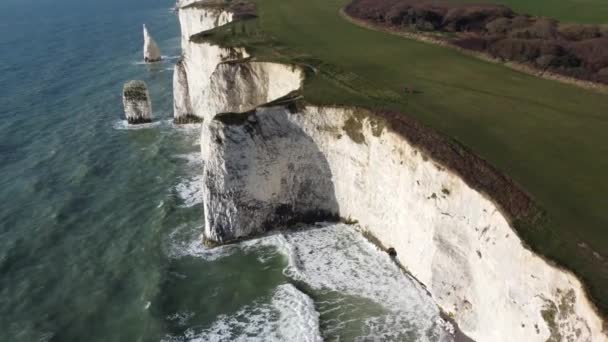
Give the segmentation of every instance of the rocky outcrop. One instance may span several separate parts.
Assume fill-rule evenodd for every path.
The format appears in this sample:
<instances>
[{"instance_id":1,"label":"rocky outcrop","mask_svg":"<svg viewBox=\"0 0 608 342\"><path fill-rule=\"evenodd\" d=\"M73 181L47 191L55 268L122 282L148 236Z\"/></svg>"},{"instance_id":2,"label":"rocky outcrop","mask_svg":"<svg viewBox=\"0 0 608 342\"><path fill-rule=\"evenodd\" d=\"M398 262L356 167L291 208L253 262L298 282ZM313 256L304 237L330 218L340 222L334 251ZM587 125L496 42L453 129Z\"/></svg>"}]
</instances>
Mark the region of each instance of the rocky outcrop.
<instances>
[{"instance_id":1,"label":"rocky outcrop","mask_svg":"<svg viewBox=\"0 0 608 342\"><path fill-rule=\"evenodd\" d=\"M201 143L204 161L205 210L205 239L221 243L251 235L293 222L341 217L359 225L387 247L393 248L397 259L406 269L425 285L440 307L452 317L465 334L478 341L608 341L602 330L602 323L586 296L579 280L571 274L555 267L526 249L497 206L472 188L453 172L429 158L422 146L414 146L384 117L359 109L309 107L289 110L284 107L259 108L246 114L225 114L216 116L208 125L204 125Z\"/></svg>"},{"instance_id":2,"label":"rocky outcrop","mask_svg":"<svg viewBox=\"0 0 608 342\"><path fill-rule=\"evenodd\" d=\"M198 44L189 40L192 35L226 24L232 20L232 13L228 11L214 7L194 7L190 5L178 9L179 20L182 33L182 61L176 65L174 71L174 120L177 122L197 120L202 120L206 112L205 108L207 101L207 90L211 81L211 75L219 64L226 61L249 57L244 49L227 49L203 42Z\"/></svg>"},{"instance_id":3,"label":"rocky outcrop","mask_svg":"<svg viewBox=\"0 0 608 342\"><path fill-rule=\"evenodd\" d=\"M185 67L184 62L181 58L176 64L174 68L173 81L174 117L174 122L179 124L186 123L200 122L202 119L194 115L190 98L187 73Z\"/></svg>"},{"instance_id":4,"label":"rocky outcrop","mask_svg":"<svg viewBox=\"0 0 608 342\"><path fill-rule=\"evenodd\" d=\"M144 23L143 27L144 43L144 61L148 63L158 62L162 59L159 47L152 37L150 35Z\"/></svg>"},{"instance_id":5,"label":"rocky outcrop","mask_svg":"<svg viewBox=\"0 0 608 342\"><path fill-rule=\"evenodd\" d=\"M254 109L258 106L282 97L300 88L300 84L303 79L303 74L299 68L275 63L250 61L244 62L237 61L220 63L210 77L210 84L203 92L203 104L196 112L209 119L221 112L242 112Z\"/></svg>"},{"instance_id":6,"label":"rocky outcrop","mask_svg":"<svg viewBox=\"0 0 608 342\"><path fill-rule=\"evenodd\" d=\"M204 119L201 136L204 192L205 238L209 243L225 243L296 222L343 218L360 226L393 252L395 259L424 284L438 304L467 335L478 341L608 341L602 330L602 321L587 298L579 280L569 273L551 265L525 248L504 214L525 215L531 204L520 190L509 188L509 181L466 151L449 145L433 146L442 142L424 128L393 113L376 113L354 108L324 108L303 105L294 97L284 97L299 89L303 72L294 66L247 60L244 52L190 41L191 27L207 27L220 20L218 12L198 8L195 16L180 10L180 21L195 20L181 25L188 35L184 41L184 61L176 66L176 112L190 113ZM494 202L477 190L494 195ZM273 104L258 107L266 101Z\"/></svg>"},{"instance_id":7,"label":"rocky outcrop","mask_svg":"<svg viewBox=\"0 0 608 342\"><path fill-rule=\"evenodd\" d=\"M181 122L210 118L218 112L227 111L239 112L253 109L258 105L263 104L299 88L303 75L298 68L286 68L277 64L260 62L239 63L250 56L243 48L224 48L204 41L196 43L189 38L196 34L226 24L233 19L234 13L225 9L201 6L187 7L179 9L179 14L182 37L183 60L174 67L174 121ZM268 82L271 78L275 82Z\"/></svg>"},{"instance_id":8,"label":"rocky outcrop","mask_svg":"<svg viewBox=\"0 0 608 342\"><path fill-rule=\"evenodd\" d=\"M134 81L126 82L123 88L123 102L126 118L129 124L134 124L147 123L152 121L152 111L151 102L148 89L146 83L143 81Z\"/></svg>"}]
</instances>

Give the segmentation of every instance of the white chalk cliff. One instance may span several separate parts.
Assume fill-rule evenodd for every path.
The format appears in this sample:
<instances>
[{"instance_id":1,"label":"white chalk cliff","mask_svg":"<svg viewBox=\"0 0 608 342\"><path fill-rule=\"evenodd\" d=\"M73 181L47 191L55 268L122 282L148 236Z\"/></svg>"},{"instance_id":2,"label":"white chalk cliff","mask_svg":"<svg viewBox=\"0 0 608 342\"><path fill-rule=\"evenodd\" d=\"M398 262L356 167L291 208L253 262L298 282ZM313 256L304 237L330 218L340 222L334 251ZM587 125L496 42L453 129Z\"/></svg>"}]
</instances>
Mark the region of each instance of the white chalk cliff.
<instances>
[{"instance_id":1,"label":"white chalk cliff","mask_svg":"<svg viewBox=\"0 0 608 342\"><path fill-rule=\"evenodd\" d=\"M218 8L205 8L187 7L178 9L178 13L181 31L182 60L175 65L173 82L174 103L174 118L177 123L187 121L191 118L203 119L208 112L206 106L209 101L207 97L212 74L219 63L249 57L244 49L228 49L207 43L196 43L190 41L190 37L195 34L227 23L232 20L232 13Z\"/></svg>"},{"instance_id":2,"label":"white chalk cliff","mask_svg":"<svg viewBox=\"0 0 608 342\"><path fill-rule=\"evenodd\" d=\"M161 53L159 48L157 44L154 40L150 35L144 23L143 27L144 43L144 61L148 63L157 62L161 60Z\"/></svg>"},{"instance_id":3,"label":"white chalk cliff","mask_svg":"<svg viewBox=\"0 0 608 342\"><path fill-rule=\"evenodd\" d=\"M340 217L355 221L387 247L395 247L398 261L427 288L438 305L454 319L465 334L477 341L608 341L602 321L587 298L580 281L570 273L554 266L526 249L506 218L492 201L472 188L456 174L428 158L421 148L410 143L408 137L391 129L382 118L368 111L352 108L324 108L312 106L259 106L299 89L303 73L293 66L258 62L235 58L230 62L231 51L209 44L196 44L189 41L189 35L225 22L220 11L196 9L196 14L180 13L183 39L184 55L174 91L181 96L175 110L205 118L201 135L204 186L205 240L221 243L252 235L295 221Z\"/></svg>"}]
</instances>

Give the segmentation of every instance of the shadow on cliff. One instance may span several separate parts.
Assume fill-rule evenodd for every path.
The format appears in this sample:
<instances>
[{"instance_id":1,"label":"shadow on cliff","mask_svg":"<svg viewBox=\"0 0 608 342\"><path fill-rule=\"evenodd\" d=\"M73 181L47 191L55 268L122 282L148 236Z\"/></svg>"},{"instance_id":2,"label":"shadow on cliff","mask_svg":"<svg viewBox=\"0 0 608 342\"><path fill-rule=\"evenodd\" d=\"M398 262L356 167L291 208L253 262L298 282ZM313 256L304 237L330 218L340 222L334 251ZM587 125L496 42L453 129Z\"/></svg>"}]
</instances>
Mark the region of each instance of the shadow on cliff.
<instances>
[{"instance_id":1,"label":"shadow on cliff","mask_svg":"<svg viewBox=\"0 0 608 342\"><path fill-rule=\"evenodd\" d=\"M278 228L285 228L298 223L312 223L322 221L337 221L339 217L339 207L335 194L332 173L327 160L313 139L298 125L294 122L299 114L294 106L278 106L274 103L272 107L265 107L245 113L230 113L218 115L216 119L224 138L210 139L217 145L216 150L223 152L226 173L223 188L213 187L216 182L206 183L211 196L208 201L230 203L226 206L218 205L206 206L209 227L205 228L212 239L222 243L258 234Z\"/></svg>"}]
</instances>

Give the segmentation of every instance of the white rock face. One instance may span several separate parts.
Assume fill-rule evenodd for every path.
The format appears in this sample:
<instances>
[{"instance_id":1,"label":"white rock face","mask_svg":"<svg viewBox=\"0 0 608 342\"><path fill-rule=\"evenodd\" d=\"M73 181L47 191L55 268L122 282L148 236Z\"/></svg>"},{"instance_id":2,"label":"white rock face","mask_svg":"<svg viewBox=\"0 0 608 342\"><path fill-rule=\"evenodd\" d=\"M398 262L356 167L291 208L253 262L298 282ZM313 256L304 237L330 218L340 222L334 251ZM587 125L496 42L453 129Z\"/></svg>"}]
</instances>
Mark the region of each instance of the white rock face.
<instances>
[{"instance_id":1,"label":"white rock face","mask_svg":"<svg viewBox=\"0 0 608 342\"><path fill-rule=\"evenodd\" d=\"M144 23L143 27L144 41L144 61L148 63L157 62L161 60L161 55L160 50L157 44L150 35Z\"/></svg>"},{"instance_id":2,"label":"white rock face","mask_svg":"<svg viewBox=\"0 0 608 342\"><path fill-rule=\"evenodd\" d=\"M181 8L192 4L201 1L199 0L177 0L176 3L175 7L176 9L180 9Z\"/></svg>"},{"instance_id":3,"label":"white rock face","mask_svg":"<svg viewBox=\"0 0 608 342\"><path fill-rule=\"evenodd\" d=\"M224 242L263 231L269 227L289 223L297 213L308 216L312 222L336 215L339 209L333 189L331 171L320 151L316 147L312 139L302 132L301 128L291 123L286 112L281 109L271 111L264 111L263 121L258 123L258 115L252 115L238 123L227 125L216 119L208 125L204 125L201 142L202 152L205 163L204 173L205 237L211 241ZM272 138L272 146L266 145L265 132L269 124L280 134ZM314 180L309 179L310 175L317 176ZM244 131L251 130L251 135Z\"/></svg>"},{"instance_id":4,"label":"white rock face","mask_svg":"<svg viewBox=\"0 0 608 342\"><path fill-rule=\"evenodd\" d=\"M190 47L190 37L195 34L205 31L227 24L233 20L233 14L226 10L209 7L194 7L182 8L198 1L188 1L178 7L178 14L181 32L181 44L185 55L187 55Z\"/></svg>"},{"instance_id":5,"label":"white rock face","mask_svg":"<svg viewBox=\"0 0 608 342\"><path fill-rule=\"evenodd\" d=\"M150 96L146 83L143 81L128 81L123 88L123 105L127 121L131 124L147 123L152 121L152 110Z\"/></svg>"},{"instance_id":6,"label":"white rock face","mask_svg":"<svg viewBox=\"0 0 608 342\"><path fill-rule=\"evenodd\" d=\"M177 123L185 123L193 121L196 121L197 118L194 114L189 93L188 78L183 59L179 60L174 67L173 82L174 113L174 121Z\"/></svg>"},{"instance_id":7,"label":"white rock face","mask_svg":"<svg viewBox=\"0 0 608 342\"><path fill-rule=\"evenodd\" d=\"M205 204L205 238L215 241L224 241L258 233L276 224L280 225L293 219L313 219L334 214L355 220L388 247L395 247L399 261L428 288L440 307L451 314L464 332L477 341L545 341L551 338L572 341L608 341L602 330L602 322L587 299L579 281L570 273L557 269L527 250L494 204L472 189L457 176L437 166L425 157L403 137L379 126L373 120L347 109L309 107L298 113L291 113L283 108L260 108L247 116L239 115L218 116L203 128L201 145L204 160ZM352 126L351 120L359 120L360 129L354 132L343 129Z\"/></svg>"},{"instance_id":8,"label":"white rock face","mask_svg":"<svg viewBox=\"0 0 608 342\"><path fill-rule=\"evenodd\" d=\"M178 11L182 35L182 52L183 60L181 64L176 65L174 73L174 118L178 123L185 117L191 116L203 119L206 112L207 114L208 91L211 81L211 75L219 64L226 61L246 58L249 56L244 49L226 49L207 43L195 43L190 41L190 36L226 24L232 20L232 13L211 8L182 8Z\"/></svg>"},{"instance_id":9,"label":"white rock face","mask_svg":"<svg viewBox=\"0 0 608 342\"><path fill-rule=\"evenodd\" d=\"M205 239L219 243L252 235L293 221L314 220L338 216L355 220L386 246L396 248L398 261L426 286L440 307L452 315L463 331L477 341L608 341L602 329L602 322L587 299L580 283L573 275L550 265L524 247L505 218L493 203L471 188L460 178L425 157L402 136L380 126L369 113L348 109L307 107L297 112L291 112L281 107L261 108L246 114L216 114L224 112L243 112L299 89L302 72L293 67L268 63L235 61L248 56L244 50L226 49L206 43L189 42L190 35L231 21L230 13L197 8L179 10L184 58L174 75L175 116L190 114L204 119L201 142L204 186Z\"/></svg>"},{"instance_id":10,"label":"white rock face","mask_svg":"<svg viewBox=\"0 0 608 342\"><path fill-rule=\"evenodd\" d=\"M303 74L299 68L276 63L258 62L228 62L220 63L211 75L209 87L203 89L201 102L195 104L200 109L196 112L206 118L212 118L215 114L223 112L242 112L254 109L258 106L272 101L288 94L293 91L298 90L303 79Z\"/></svg>"}]
</instances>

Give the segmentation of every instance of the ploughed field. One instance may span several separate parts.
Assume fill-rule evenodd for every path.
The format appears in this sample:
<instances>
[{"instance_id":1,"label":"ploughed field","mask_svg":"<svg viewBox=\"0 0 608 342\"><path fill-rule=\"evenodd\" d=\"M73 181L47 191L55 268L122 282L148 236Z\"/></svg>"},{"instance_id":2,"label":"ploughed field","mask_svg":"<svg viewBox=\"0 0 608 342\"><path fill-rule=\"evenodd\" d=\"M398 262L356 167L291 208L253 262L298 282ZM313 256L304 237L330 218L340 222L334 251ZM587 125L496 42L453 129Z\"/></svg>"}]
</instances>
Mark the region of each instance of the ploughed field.
<instances>
[{"instance_id":1,"label":"ploughed field","mask_svg":"<svg viewBox=\"0 0 608 342\"><path fill-rule=\"evenodd\" d=\"M547 211L546 217L531 224L514 223L519 233L532 248L576 272L587 285L594 299L603 312L608 312L608 213L605 197L608 192L608 157L608 95L520 73L503 66L465 55L455 50L360 27L340 16L339 10L348 4L348 0L256 0L258 18L230 24L198 36L193 39L210 40L228 46L246 46L253 56L261 60L297 63L307 68L304 96L307 101L320 105L349 105L396 110L411 116L459 141L514 179Z\"/></svg>"}]
</instances>

